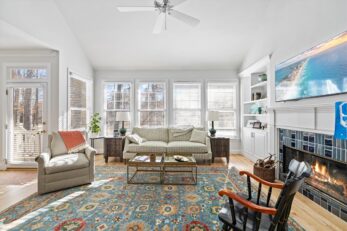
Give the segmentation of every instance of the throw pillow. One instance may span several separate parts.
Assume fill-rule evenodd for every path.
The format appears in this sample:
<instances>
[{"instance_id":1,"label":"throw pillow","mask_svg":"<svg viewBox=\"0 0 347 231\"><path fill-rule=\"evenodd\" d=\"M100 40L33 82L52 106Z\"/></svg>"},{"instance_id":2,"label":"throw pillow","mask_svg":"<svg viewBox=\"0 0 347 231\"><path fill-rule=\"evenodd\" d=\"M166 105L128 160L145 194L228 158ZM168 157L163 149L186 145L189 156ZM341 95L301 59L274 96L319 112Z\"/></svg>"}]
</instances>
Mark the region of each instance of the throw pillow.
<instances>
[{"instance_id":1,"label":"throw pillow","mask_svg":"<svg viewBox=\"0 0 347 231\"><path fill-rule=\"evenodd\" d=\"M66 147L64 142L59 133L55 132L53 132L52 135L51 149L51 153L53 157L58 155L67 154L68 152L67 148Z\"/></svg>"},{"instance_id":2,"label":"throw pillow","mask_svg":"<svg viewBox=\"0 0 347 231\"><path fill-rule=\"evenodd\" d=\"M146 140L144 139L137 134L130 134L132 135L128 135L127 137L130 141L131 142L136 144L140 144L144 142Z\"/></svg>"},{"instance_id":3,"label":"throw pillow","mask_svg":"<svg viewBox=\"0 0 347 231\"><path fill-rule=\"evenodd\" d=\"M190 142L194 142L199 143L206 144L206 142L207 132L198 130L196 129L194 129L191 136L190 141Z\"/></svg>"}]
</instances>

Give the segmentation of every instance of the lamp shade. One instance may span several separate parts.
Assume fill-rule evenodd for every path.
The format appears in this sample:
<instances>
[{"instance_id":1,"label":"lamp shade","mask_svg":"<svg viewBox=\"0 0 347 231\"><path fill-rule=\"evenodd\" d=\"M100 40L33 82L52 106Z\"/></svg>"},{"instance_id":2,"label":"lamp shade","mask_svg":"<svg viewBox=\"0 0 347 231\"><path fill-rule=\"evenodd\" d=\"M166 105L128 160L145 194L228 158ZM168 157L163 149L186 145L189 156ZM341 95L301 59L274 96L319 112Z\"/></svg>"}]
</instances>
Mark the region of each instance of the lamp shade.
<instances>
[{"instance_id":1,"label":"lamp shade","mask_svg":"<svg viewBox=\"0 0 347 231\"><path fill-rule=\"evenodd\" d=\"M208 121L218 121L219 119L219 112L217 111L208 111Z\"/></svg>"},{"instance_id":2,"label":"lamp shade","mask_svg":"<svg viewBox=\"0 0 347 231\"><path fill-rule=\"evenodd\" d=\"M130 121L130 113L128 112L117 112L116 117L116 121Z\"/></svg>"}]
</instances>

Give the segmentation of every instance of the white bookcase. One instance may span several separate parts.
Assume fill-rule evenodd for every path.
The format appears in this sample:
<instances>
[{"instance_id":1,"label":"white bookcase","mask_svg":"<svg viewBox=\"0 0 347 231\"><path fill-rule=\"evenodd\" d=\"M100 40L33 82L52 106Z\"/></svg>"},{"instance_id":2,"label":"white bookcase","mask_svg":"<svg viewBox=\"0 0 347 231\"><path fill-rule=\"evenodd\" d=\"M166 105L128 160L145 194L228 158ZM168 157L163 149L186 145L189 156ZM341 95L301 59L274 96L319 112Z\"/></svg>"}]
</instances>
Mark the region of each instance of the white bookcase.
<instances>
[{"instance_id":1,"label":"white bookcase","mask_svg":"<svg viewBox=\"0 0 347 231\"><path fill-rule=\"evenodd\" d=\"M268 80L261 76L265 75L269 78L269 70L270 56L266 56L251 66L240 73L241 81L241 132L242 153L249 159L255 162L258 159L262 159L268 156L269 139L269 135L267 127L268 121L268 116L267 112L269 103L268 94L269 85ZM260 121L265 128L263 129L258 129L247 126L249 121L256 121Z\"/></svg>"}]
</instances>

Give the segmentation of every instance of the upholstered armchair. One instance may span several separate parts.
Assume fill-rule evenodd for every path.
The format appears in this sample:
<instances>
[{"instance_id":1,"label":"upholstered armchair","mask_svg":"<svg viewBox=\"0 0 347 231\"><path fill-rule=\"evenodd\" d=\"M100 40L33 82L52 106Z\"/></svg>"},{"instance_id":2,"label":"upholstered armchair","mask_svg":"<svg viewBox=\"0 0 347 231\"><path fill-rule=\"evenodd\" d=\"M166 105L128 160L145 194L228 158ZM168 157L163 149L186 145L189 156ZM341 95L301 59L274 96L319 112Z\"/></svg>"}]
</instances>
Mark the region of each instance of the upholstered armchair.
<instances>
[{"instance_id":1,"label":"upholstered armchair","mask_svg":"<svg viewBox=\"0 0 347 231\"><path fill-rule=\"evenodd\" d=\"M54 136L58 133L53 133L53 135L49 135L48 140L48 144L50 152L42 153L35 159L38 164L38 194L42 194L63 189L81 185L90 183L94 181L94 161L96 150L87 145L84 149L78 152L74 153L62 153L56 154L57 145L61 145L61 143L53 142Z\"/></svg>"}]
</instances>

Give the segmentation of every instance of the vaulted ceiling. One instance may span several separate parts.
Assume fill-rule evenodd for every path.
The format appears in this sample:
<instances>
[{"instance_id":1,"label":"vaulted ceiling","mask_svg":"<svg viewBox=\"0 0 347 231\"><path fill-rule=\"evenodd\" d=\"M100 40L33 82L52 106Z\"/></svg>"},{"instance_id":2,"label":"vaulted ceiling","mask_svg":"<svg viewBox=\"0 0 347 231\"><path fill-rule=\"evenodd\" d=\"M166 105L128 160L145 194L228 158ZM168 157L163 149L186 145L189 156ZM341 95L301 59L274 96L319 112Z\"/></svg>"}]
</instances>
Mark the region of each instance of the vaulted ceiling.
<instances>
[{"instance_id":1,"label":"vaulted ceiling","mask_svg":"<svg viewBox=\"0 0 347 231\"><path fill-rule=\"evenodd\" d=\"M115 7L124 5L143 6L152 6L154 0L55 0L56 4L67 21L93 65L97 69L105 69L109 68L116 69L229 69L239 67L245 55L257 39L255 35L262 23L268 0L189 0L179 5L176 9L200 19L200 24L193 28L172 18L168 18L167 31L158 35L152 34L153 27L157 16L157 12L146 12L120 13Z\"/></svg>"},{"instance_id":2,"label":"vaulted ceiling","mask_svg":"<svg viewBox=\"0 0 347 231\"><path fill-rule=\"evenodd\" d=\"M117 6L131 5L136 6L153 6L153 0L53 0L55 4L51 4L51 7L55 7L61 14L95 69L151 70L160 69L238 69L247 53L258 39L258 33L266 20L266 13L270 0L188 0L176 7L175 9L200 19L200 24L196 27L191 27L168 16L167 30L158 35L152 33L158 12L144 12L122 13L117 10ZM25 47L34 48L48 46L4 24L0 24L0 48ZM55 33L53 22L51 28L45 27L44 30L51 30L51 33ZM17 1L18 6L23 3ZM36 4L33 0L31 4Z\"/></svg>"}]
</instances>

